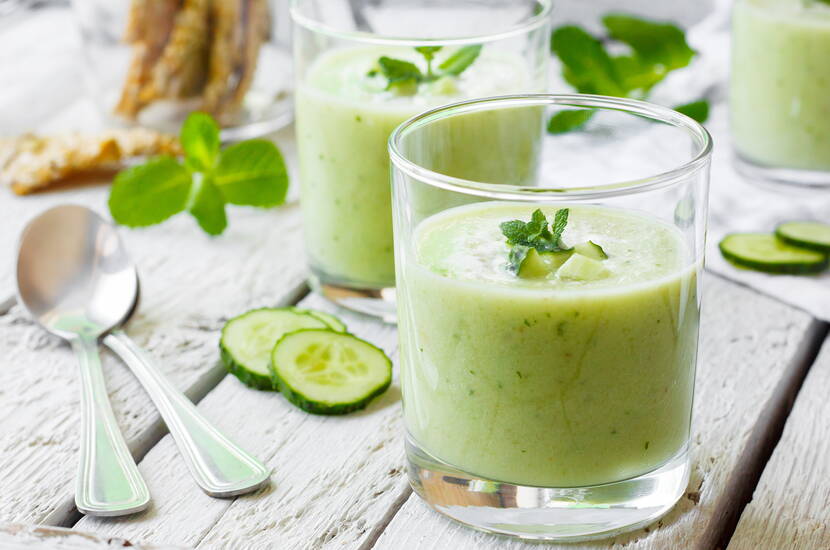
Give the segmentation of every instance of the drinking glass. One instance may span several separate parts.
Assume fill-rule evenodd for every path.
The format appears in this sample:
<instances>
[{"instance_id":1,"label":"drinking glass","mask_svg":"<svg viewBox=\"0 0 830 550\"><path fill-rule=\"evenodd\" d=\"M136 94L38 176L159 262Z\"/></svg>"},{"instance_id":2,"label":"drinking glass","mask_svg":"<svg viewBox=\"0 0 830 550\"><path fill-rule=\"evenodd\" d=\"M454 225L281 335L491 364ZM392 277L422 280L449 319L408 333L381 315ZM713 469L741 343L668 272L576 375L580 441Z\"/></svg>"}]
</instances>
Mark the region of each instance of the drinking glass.
<instances>
[{"instance_id":1,"label":"drinking glass","mask_svg":"<svg viewBox=\"0 0 830 550\"><path fill-rule=\"evenodd\" d=\"M184 2L177 0L73 0L72 4L80 27L85 63L87 87L107 120L119 125L138 125L176 134L187 115L196 110L209 112L221 126L223 140L240 140L273 132L291 122L293 107L291 99L293 82L290 49L290 23L287 0L195 0Z\"/></svg>"},{"instance_id":2,"label":"drinking glass","mask_svg":"<svg viewBox=\"0 0 830 550\"><path fill-rule=\"evenodd\" d=\"M608 536L645 525L665 514L684 493L689 479L689 439L698 339L701 270L703 264L711 138L699 123L670 109L634 100L585 95L518 95L466 101L439 108L410 119L396 129L388 142L393 170L393 204L401 374L409 480L417 493L434 509L458 521L483 530L530 539L579 540ZM550 134L546 124L552 117L573 122L573 131ZM553 227L523 225L542 213L553 226L566 222L560 238Z\"/></svg>"},{"instance_id":3,"label":"drinking glass","mask_svg":"<svg viewBox=\"0 0 830 550\"><path fill-rule=\"evenodd\" d=\"M730 88L730 116L737 168L753 179L822 189L830 189L830 63L830 6L818 1L771 2L764 0L737 0L734 5L732 21L732 70Z\"/></svg>"},{"instance_id":4,"label":"drinking glass","mask_svg":"<svg viewBox=\"0 0 830 550\"><path fill-rule=\"evenodd\" d=\"M462 0L441 3L430 0L374 0L370 2L319 0L293 0L291 13L295 22L296 122L305 239L312 288L343 306L391 320L395 316L394 295L395 284L387 139L394 128L406 119L432 107L463 99L508 93L542 92L546 89L549 54L549 0ZM394 82L384 72L382 58L410 63L424 77L420 83L412 79ZM478 50L471 64L455 77L444 64L452 55ZM431 63L416 47L434 58Z\"/></svg>"}]
</instances>

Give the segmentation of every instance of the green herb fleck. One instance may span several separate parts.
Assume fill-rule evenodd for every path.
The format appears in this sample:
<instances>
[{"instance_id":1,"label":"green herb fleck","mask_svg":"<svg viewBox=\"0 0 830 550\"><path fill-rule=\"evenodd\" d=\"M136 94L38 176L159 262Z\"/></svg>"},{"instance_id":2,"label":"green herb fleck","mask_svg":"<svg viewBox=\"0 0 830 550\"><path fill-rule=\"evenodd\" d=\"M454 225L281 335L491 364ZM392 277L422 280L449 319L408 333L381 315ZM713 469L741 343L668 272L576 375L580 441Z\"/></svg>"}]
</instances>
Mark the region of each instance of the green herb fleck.
<instances>
[{"instance_id":1,"label":"green herb fleck","mask_svg":"<svg viewBox=\"0 0 830 550\"><path fill-rule=\"evenodd\" d=\"M515 371L519 379L523 378L523 377L520 371Z\"/></svg>"},{"instance_id":2,"label":"green herb fleck","mask_svg":"<svg viewBox=\"0 0 830 550\"><path fill-rule=\"evenodd\" d=\"M556 330L559 337L565 336L564 335L565 331L565 326L567 325L567 321L562 321L557 324Z\"/></svg>"},{"instance_id":3,"label":"green herb fleck","mask_svg":"<svg viewBox=\"0 0 830 550\"><path fill-rule=\"evenodd\" d=\"M183 124L180 139L185 155L182 161L166 156L158 157L120 172L114 179L108 202L111 215L117 223L130 227L141 227L157 224L185 210L192 215L203 230L211 235L221 234L227 226L225 203L271 208L284 202L288 185L288 177L282 156L274 144L264 140L250 140L241 142L221 151L218 125L205 113L192 113Z\"/></svg>"},{"instance_id":4,"label":"green herb fleck","mask_svg":"<svg viewBox=\"0 0 830 550\"><path fill-rule=\"evenodd\" d=\"M649 450L648 449L650 445L650 441L646 441L644 445L645 450Z\"/></svg>"},{"instance_id":5,"label":"green herb fleck","mask_svg":"<svg viewBox=\"0 0 830 550\"><path fill-rule=\"evenodd\" d=\"M602 19L607 35L600 38L595 37L579 26L567 25L555 29L551 37L551 50L561 61L563 78L580 93L585 93L645 99L653 87L664 79L670 71L687 67L696 53L687 43L682 29L671 23L658 22L622 14L609 14ZM548 131L552 134L561 134L581 127L594 115L592 110L564 110L553 115L548 124ZM700 122L704 121L708 113L708 101L700 100L683 107L693 110L691 116ZM607 46L627 48L627 52L616 55L609 54Z\"/></svg>"},{"instance_id":6,"label":"green herb fleck","mask_svg":"<svg viewBox=\"0 0 830 550\"><path fill-rule=\"evenodd\" d=\"M554 216L554 220L549 228L547 218L540 209L534 211L529 222L524 222L520 220L512 220L501 223L500 228L511 248L508 258L508 269L516 275L531 248L541 253L568 250L561 242L561 237L568 222L569 209L565 208L557 211Z\"/></svg>"}]
</instances>

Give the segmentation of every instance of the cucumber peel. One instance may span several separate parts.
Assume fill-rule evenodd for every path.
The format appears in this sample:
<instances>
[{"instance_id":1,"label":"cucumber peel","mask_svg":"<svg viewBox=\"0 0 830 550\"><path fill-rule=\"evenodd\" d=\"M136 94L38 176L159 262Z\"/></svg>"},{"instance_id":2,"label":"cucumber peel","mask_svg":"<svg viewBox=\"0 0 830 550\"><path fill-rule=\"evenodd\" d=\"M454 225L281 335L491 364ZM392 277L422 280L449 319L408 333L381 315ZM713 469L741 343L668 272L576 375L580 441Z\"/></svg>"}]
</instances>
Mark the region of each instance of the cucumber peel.
<instances>
[{"instance_id":1,"label":"cucumber peel","mask_svg":"<svg viewBox=\"0 0 830 550\"><path fill-rule=\"evenodd\" d=\"M793 221L780 224L776 227L775 233L777 237L788 244L799 247L825 253L830 253L830 225L811 221Z\"/></svg>"},{"instance_id":2,"label":"cucumber peel","mask_svg":"<svg viewBox=\"0 0 830 550\"><path fill-rule=\"evenodd\" d=\"M262 390L276 390L269 368L270 354L275 342L287 333L306 328L328 328L326 322L309 314L287 307L285 308L262 308L249 311L227 321L222 330L219 344L221 357L227 370L245 384L251 387Z\"/></svg>"},{"instance_id":3,"label":"cucumber peel","mask_svg":"<svg viewBox=\"0 0 830 550\"><path fill-rule=\"evenodd\" d=\"M735 265L769 273L788 274L800 274L817 273L823 271L828 265L828 255L812 250L791 246L774 235L765 233L734 233L726 236L719 242L719 249L724 257Z\"/></svg>"},{"instance_id":4,"label":"cucumber peel","mask_svg":"<svg viewBox=\"0 0 830 550\"><path fill-rule=\"evenodd\" d=\"M306 412L324 415L339 415L365 408L372 399L385 391L390 386L392 377L392 362L381 349L355 336L327 329L301 329L284 335L273 347L270 366L275 385L288 400Z\"/></svg>"}]
</instances>

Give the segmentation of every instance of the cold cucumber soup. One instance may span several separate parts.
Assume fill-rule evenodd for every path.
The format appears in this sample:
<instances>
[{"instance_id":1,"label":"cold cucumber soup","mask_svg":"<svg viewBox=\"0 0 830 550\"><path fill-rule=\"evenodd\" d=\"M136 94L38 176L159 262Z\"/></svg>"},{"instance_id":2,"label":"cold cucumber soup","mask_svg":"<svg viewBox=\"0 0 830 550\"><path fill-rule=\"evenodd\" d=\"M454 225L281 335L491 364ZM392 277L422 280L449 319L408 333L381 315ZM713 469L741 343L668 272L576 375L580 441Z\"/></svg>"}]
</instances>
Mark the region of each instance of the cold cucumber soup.
<instances>
[{"instance_id":1,"label":"cold cucumber soup","mask_svg":"<svg viewBox=\"0 0 830 550\"><path fill-rule=\"evenodd\" d=\"M550 487L577 487L617 481L652 471L683 450L689 434L699 318L695 269L679 231L663 222L623 210L589 206L571 206L561 243L567 250L526 255L518 273L510 270L511 247L499 226L507 220L530 220L534 207L500 202L485 202L450 209L423 220L414 230L413 251L402 261L399 300L404 410L409 433L419 447L440 460L481 478L523 485ZM558 208L542 207L549 222Z\"/></svg>"},{"instance_id":2,"label":"cold cucumber soup","mask_svg":"<svg viewBox=\"0 0 830 550\"><path fill-rule=\"evenodd\" d=\"M540 91L532 87L524 61L517 56L489 50L485 45L473 63L458 76L447 76L416 85L397 86L387 89L389 81L378 69L378 59L385 56L412 63L426 70L424 57L412 48L355 47L330 51L316 60L299 86L296 95L297 138L301 172L305 236L310 262L314 270L358 286L383 287L394 285L394 274L389 167L387 141L393 129L405 120L427 109L462 99L518 92ZM481 135L494 134L485 130L492 118L480 117L467 122L468 126L478 124ZM435 65L453 53L454 48L444 48L436 54ZM463 152L455 151L455 163L463 163ZM502 141L489 143L497 152ZM476 128L468 127L464 131L476 133ZM479 150L473 158L482 158ZM455 168L448 166L445 171L452 172Z\"/></svg>"},{"instance_id":3,"label":"cold cucumber soup","mask_svg":"<svg viewBox=\"0 0 830 550\"><path fill-rule=\"evenodd\" d=\"M812 170L830 170L830 53L830 6L818 0L739 0L735 5L733 16L733 47L730 110L735 146L741 155L751 161L769 166Z\"/></svg>"}]
</instances>

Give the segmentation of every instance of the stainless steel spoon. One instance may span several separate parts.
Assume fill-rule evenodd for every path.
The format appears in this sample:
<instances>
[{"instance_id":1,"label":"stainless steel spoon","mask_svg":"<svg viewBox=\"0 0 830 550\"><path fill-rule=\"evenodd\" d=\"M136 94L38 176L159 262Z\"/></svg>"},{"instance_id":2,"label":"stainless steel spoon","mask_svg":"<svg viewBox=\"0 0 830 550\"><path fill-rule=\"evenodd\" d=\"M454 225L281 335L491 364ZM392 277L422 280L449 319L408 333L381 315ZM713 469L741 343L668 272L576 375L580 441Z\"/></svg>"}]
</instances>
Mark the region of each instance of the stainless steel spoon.
<instances>
[{"instance_id":1,"label":"stainless steel spoon","mask_svg":"<svg viewBox=\"0 0 830 550\"><path fill-rule=\"evenodd\" d=\"M49 210L29 222L21 237L17 265L17 285L19 301L37 322L47 330L69 341L78 356L81 375L81 437L79 469L76 481L75 500L78 510L85 514L101 516L125 515L146 509L150 501L149 492L119 430L109 402L98 353L98 337L121 322L130 310L137 282L135 272L125 268L126 257L114 233L84 207L64 206Z\"/></svg>"},{"instance_id":2,"label":"stainless steel spoon","mask_svg":"<svg viewBox=\"0 0 830 550\"><path fill-rule=\"evenodd\" d=\"M84 223L95 227L95 231L106 236L106 240L112 243L112 248L118 251L118 262L111 264L110 269L129 273L129 283L125 282L113 292L113 301L108 308L112 310L119 309L120 316L115 328L105 335L103 342L122 358L142 384L159 410L192 474L199 485L208 495L219 497L228 497L253 491L268 483L270 472L267 467L226 438L204 418L187 398L166 380L150 359L118 326L127 320L137 306L139 285L135 268L129 259L113 226L106 222L89 209L75 206L56 207L41 216L69 209L76 212L83 212ZM55 226L54 231L66 231Z\"/></svg>"}]
</instances>

